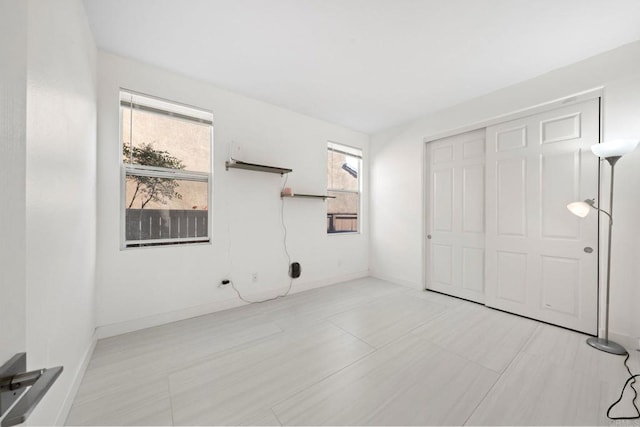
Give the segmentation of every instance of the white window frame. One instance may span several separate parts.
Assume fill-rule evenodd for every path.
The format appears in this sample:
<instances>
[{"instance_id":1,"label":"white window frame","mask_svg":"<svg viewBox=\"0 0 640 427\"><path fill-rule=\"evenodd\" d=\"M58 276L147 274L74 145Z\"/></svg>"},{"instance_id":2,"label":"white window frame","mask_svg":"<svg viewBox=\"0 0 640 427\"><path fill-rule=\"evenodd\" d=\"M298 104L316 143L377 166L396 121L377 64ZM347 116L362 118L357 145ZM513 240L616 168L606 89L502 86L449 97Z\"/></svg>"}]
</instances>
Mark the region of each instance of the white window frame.
<instances>
[{"instance_id":1,"label":"white window frame","mask_svg":"<svg viewBox=\"0 0 640 427\"><path fill-rule=\"evenodd\" d=\"M213 113L194 107L121 88L119 92L119 113L120 131L118 137L119 141L120 177L121 184L120 188L121 210L120 208L121 249L131 249L161 247L190 244L210 244L212 237L212 208L213 146ZM126 240L126 211L127 207L126 194L126 184L127 176L143 176L203 182L207 183L207 236L195 237L137 240ZM123 162L122 156L123 107L138 109L159 114L164 114L173 118L206 124L210 126L210 159L209 172L202 172L142 165ZM133 146L132 137L129 143Z\"/></svg>"},{"instance_id":2,"label":"white window frame","mask_svg":"<svg viewBox=\"0 0 640 427\"><path fill-rule=\"evenodd\" d=\"M363 179L363 150L360 148L350 146L332 141L328 141L327 146L327 152L332 151L358 158L359 160L359 168L357 172L358 186L358 191L339 189L329 187L329 182L327 182L327 192L337 192L342 193L357 194L358 198L357 227L357 231L343 232L332 232L326 231L326 234L330 236L339 235L352 235L361 233L362 219L363 211L362 207Z\"/></svg>"}]
</instances>

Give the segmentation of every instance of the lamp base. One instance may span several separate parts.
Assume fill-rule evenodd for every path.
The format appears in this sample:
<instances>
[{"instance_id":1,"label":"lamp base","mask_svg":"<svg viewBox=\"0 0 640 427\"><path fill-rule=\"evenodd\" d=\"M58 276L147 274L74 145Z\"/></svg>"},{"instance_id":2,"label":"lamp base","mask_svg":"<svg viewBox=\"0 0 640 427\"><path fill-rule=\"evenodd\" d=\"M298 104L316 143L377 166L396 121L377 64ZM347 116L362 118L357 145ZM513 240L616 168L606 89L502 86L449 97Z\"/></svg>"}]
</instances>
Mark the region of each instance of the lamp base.
<instances>
[{"instance_id":1,"label":"lamp base","mask_svg":"<svg viewBox=\"0 0 640 427\"><path fill-rule=\"evenodd\" d=\"M591 337L586 340L587 344L599 350L616 355L620 355L624 356L628 354L626 349L622 346L610 340L595 337Z\"/></svg>"}]
</instances>

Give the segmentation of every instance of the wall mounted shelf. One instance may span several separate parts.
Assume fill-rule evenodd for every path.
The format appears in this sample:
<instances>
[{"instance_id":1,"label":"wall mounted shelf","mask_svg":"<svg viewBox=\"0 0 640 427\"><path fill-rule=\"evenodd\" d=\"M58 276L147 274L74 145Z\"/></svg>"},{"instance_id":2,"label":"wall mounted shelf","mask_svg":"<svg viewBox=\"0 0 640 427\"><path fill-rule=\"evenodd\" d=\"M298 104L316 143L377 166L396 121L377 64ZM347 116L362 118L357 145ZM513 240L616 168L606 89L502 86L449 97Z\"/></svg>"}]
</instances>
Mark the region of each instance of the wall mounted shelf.
<instances>
[{"instance_id":1,"label":"wall mounted shelf","mask_svg":"<svg viewBox=\"0 0 640 427\"><path fill-rule=\"evenodd\" d=\"M336 196L321 195L301 194L295 193L290 195L281 194L282 199L283 198L303 198L320 199L324 200L328 199L332 199Z\"/></svg>"},{"instance_id":2,"label":"wall mounted shelf","mask_svg":"<svg viewBox=\"0 0 640 427\"><path fill-rule=\"evenodd\" d=\"M292 172L292 169L250 163L237 160L231 160L225 162L225 166L227 171L230 169L240 169L271 173L276 173L281 175Z\"/></svg>"}]
</instances>

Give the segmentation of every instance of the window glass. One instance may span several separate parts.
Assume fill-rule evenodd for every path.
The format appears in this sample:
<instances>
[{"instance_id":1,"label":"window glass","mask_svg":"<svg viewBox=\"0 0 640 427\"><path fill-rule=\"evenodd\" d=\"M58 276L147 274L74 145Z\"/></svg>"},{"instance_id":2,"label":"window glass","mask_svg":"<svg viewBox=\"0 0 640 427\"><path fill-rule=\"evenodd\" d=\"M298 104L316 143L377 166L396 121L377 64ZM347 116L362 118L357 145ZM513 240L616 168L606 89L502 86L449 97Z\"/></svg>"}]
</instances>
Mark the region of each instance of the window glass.
<instances>
[{"instance_id":1,"label":"window glass","mask_svg":"<svg viewBox=\"0 0 640 427\"><path fill-rule=\"evenodd\" d=\"M336 199L327 199L328 206L327 233L358 232L358 214L360 201L358 193L351 193L328 191L328 196L334 196Z\"/></svg>"},{"instance_id":2,"label":"window glass","mask_svg":"<svg viewBox=\"0 0 640 427\"><path fill-rule=\"evenodd\" d=\"M179 160L183 169L194 171L209 172L211 163L210 153L211 147L211 125L174 118L170 116L153 113L134 108L122 107L122 120L123 162L128 163L155 166L154 158L136 156L136 148L140 149L150 146L157 152L165 152L169 156ZM163 167L173 167L169 164L162 164ZM133 144L130 143L133 138Z\"/></svg>"},{"instance_id":3,"label":"window glass","mask_svg":"<svg viewBox=\"0 0 640 427\"><path fill-rule=\"evenodd\" d=\"M196 237L208 237L208 209L206 196L207 188L207 182L201 182L151 177L143 177L155 182L151 185L164 186L166 190L179 194L181 197L175 197L164 204L149 200L149 195L139 192L134 192L140 188L138 176L127 176L127 200L133 202L126 210L126 240L139 242L154 239L180 239Z\"/></svg>"},{"instance_id":4,"label":"window glass","mask_svg":"<svg viewBox=\"0 0 640 427\"><path fill-rule=\"evenodd\" d=\"M191 243L209 241L210 225L209 220L212 138L212 118L210 113L162 100L137 94L120 91L122 128L121 141L124 175L122 194L124 214L124 247Z\"/></svg>"},{"instance_id":5,"label":"window glass","mask_svg":"<svg viewBox=\"0 0 640 427\"><path fill-rule=\"evenodd\" d=\"M360 190L361 150L329 142L328 148L327 169L328 195L334 197L327 200L327 233L333 233L359 232Z\"/></svg>"}]
</instances>

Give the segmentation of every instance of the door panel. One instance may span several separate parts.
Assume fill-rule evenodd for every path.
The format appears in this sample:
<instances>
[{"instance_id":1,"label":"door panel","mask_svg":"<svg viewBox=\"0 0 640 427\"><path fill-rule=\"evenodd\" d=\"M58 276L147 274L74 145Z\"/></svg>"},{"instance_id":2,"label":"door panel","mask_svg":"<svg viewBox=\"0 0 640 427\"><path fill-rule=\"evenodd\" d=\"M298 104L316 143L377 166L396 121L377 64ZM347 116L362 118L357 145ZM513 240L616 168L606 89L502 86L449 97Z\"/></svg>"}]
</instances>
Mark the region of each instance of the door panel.
<instances>
[{"instance_id":1,"label":"door panel","mask_svg":"<svg viewBox=\"0 0 640 427\"><path fill-rule=\"evenodd\" d=\"M462 167L463 181L462 185L463 197L462 215L463 215L462 231L469 233L477 233L484 234L485 184L484 186L485 176L485 169L483 164Z\"/></svg>"},{"instance_id":2,"label":"door panel","mask_svg":"<svg viewBox=\"0 0 640 427\"><path fill-rule=\"evenodd\" d=\"M434 231L439 231L452 232L453 220L453 169L436 170L433 174L433 188L434 198L433 209Z\"/></svg>"},{"instance_id":3,"label":"door panel","mask_svg":"<svg viewBox=\"0 0 640 427\"><path fill-rule=\"evenodd\" d=\"M549 120L540 121L541 131L541 143L544 144L559 142L578 138L580 137L581 123L580 125L581 114L578 112L562 117L556 117Z\"/></svg>"},{"instance_id":4,"label":"door panel","mask_svg":"<svg viewBox=\"0 0 640 427\"><path fill-rule=\"evenodd\" d=\"M439 285L452 286L452 279L453 259L452 248L450 245L434 244L432 250L433 282Z\"/></svg>"},{"instance_id":5,"label":"door panel","mask_svg":"<svg viewBox=\"0 0 640 427\"><path fill-rule=\"evenodd\" d=\"M426 288L474 301L483 302L485 266L484 252L485 210L485 152L484 129L432 142L427 145L427 156L429 167L428 184L428 233L431 237L427 242Z\"/></svg>"},{"instance_id":6,"label":"door panel","mask_svg":"<svg viewBox=\"0 0 640 427\"><path fill-rule=\"evenodd\" d=\"M502 251L497 251L497 296L499 299L521 303L526 302L526 277L527 257L527 253L522 253Z\"/></svg>"},{"instance_id":7,"label":"door panel","mask_svg":"<svg viewBox=\"0 0 640 427\"><path fill-rule=\"evenodd\" d=\"M526 127L520 125L519 127L502 129L496 130L495 138L496 144L496 151L501 152L523 148L527 146L526 131Z\"/></svg>"},{"instance_id":8,"label":"door panel","mask_svg":"<svg viewBox=\"0 0 640 427\"><path fill-rule=\"evenodd\" d=\"M433 148L432 154L433 153L432 157L434 165L451 162L453 159L453 147L450 145L440 145Z\"/></svg>"},{"instance_id":9,"label":"door panel","mask_svg":"<svg viewBox=\"0 0 640 427\"><path fill-rule=\"evenodd\" d=\"M463 275L462 288L479 293L483 293L484 289L484 250L479 248L474 248L464 247L462 250L462 277Z\"/></svg>"},{"instance_id":10,"label":"door panel","mask_svg":"<svg viewBox=\"0 0 640 427\"><path fill-rule=\"evenodd\" d=\"M484 135L477 134L479 135L473 137L474 139L462 143L463 149L463 159L477 159L482 161L482 164L484 164L485 156L485 146Z\"/></svg>"},{"instance_id":11,"label":"door panel","mask_svg":"<svg viewBox=\"0 0 640 427\"><path fill-rule=\"evenodd\" d=\"M575 215L566 215L566 201L572 199L580 185L580 168L581 148L574 152L569 152L552 155L542 155L541 160L541 186L546 189L541 195L542 236L546 238L555 238L576 239L580 237L580 221Z\"/></svg>"},{"instance_id":12,"label":"door panel","mask_svg":"<svg viewBox=\"0 0 640 427\"><path fill-rule=\"evenodd\" d=\"M497 168L497 193L498 207L497 212L498 234L502 236L519 236L524 237L526 234L526 202L525 198L526 176L526 163L524 158L507 158L496 162Z\"/></svg>"},{"instance_id":13,"label":"door panel","mask_svg":"<svg viewBox=\"0 0 640 427\"><path fill-rule=\"evenodd\" d=\"M580 260L566 258L547 256L542 256L542 305L549 310L556 311L575 317L579 315L579 305L578 305L580 277Z\"/></svg>"},{"instance_id":14,"label":"door panel","mask_svg":"<svg viewBox=\"0 0 640 427\"><path fill-rule=\"evenodd\" d=\"M487 128L487 166L486 185L487 189L486 270L485 303L490 306L591 334L597 333L597 254L582 251L585 246L597 247L597 229L596 214L580 220L565 209L569 202L597 197L597 182L598 160L590 151L590 146L599 141L599 100L591 100L532 116L493 126Z\"/></svg>"}]
</instances>

